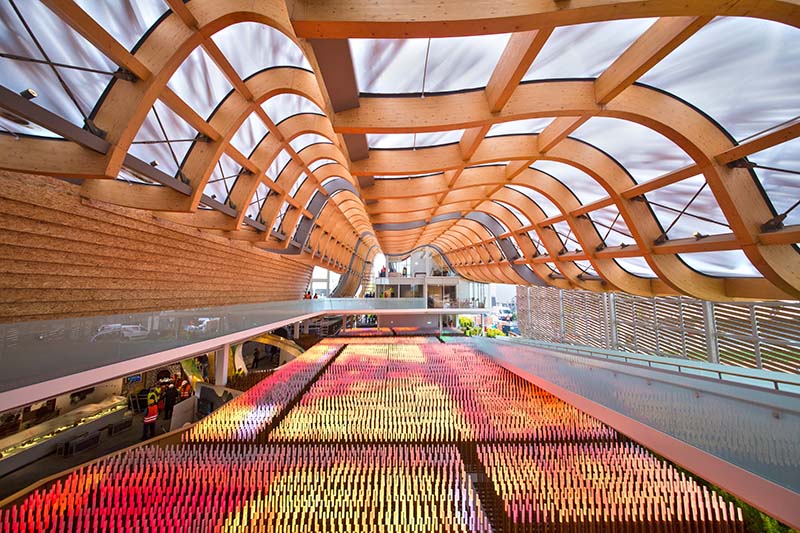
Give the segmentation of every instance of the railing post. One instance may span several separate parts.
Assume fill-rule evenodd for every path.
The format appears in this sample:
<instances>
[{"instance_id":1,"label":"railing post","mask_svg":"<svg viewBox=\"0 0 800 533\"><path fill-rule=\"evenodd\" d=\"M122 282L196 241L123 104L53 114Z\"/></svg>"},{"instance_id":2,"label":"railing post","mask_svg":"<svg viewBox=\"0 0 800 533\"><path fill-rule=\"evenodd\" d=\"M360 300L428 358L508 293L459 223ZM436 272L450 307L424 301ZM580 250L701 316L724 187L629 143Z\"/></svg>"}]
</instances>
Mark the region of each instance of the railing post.
<instances>
[{"instance_id":1,"label":"railing post","mask_svg":"<svg viewBox=\"0 0 800 533\"><path fill-rule=\"evenodd\" d=\"M561 343L565 343L565 328L564 305L564 290L559 288L559 339Z\"/></svg>"},{"instance_id":2,"label":"railing post","mask_svg":"<svg viewBox=\"0 0 800 533\"><path fill-rule=\"evenodd\" d=\"M703 309L703 314L705 337L707 352L707 358L709 363L719 364L719 350L717 330L714 312L714 304L710 301L702 301Z\"/></svg>"},{"instance_id":3,"label":"railing post","mask_svg":"<svg viewBox=\"0 0 800 533\"><path fill-rule=\"evenodd\" d=\"M615 350L619 350L618 343L617 321L616 304L616 294L612 292L613 293L608 293L608 314L607 319L609 328L611 349Z\"/></svg>"},{"instance_id":4,"label":"railing post","mask_svg":"<svg viewBox=\"0 0 800 533\"><path fill-rule=\"evenodd\" d=\"M761 369L763 368L760 346L760 336L759 338L755 310L755 305L751 304L749 306L751 331L753 339L753 345L756 368Z\"/></svg>"}]
</instances>

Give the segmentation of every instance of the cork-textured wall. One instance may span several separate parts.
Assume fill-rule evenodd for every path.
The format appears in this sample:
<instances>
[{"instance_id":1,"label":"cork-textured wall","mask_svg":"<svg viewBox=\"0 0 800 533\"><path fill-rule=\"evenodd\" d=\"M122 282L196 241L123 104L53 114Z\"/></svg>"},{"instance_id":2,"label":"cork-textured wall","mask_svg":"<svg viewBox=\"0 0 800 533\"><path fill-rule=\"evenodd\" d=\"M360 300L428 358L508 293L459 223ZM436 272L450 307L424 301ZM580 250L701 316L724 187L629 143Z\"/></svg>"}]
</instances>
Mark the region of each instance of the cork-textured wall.
<instances>
[{"instance_id":1,"label":"cork-textured wall","mask_svg":"<svg viewBox=\"0 0 800 533\"><path fill-rule=\"evenodd\" d=\"M80 197L78 186L57 179L0 171L0 322L21 321L261 302L300 298L311 277L312 266L261 250L249 243L236 241L160 219L150 213L106 204Z\"/></svg>"}]
</instances>

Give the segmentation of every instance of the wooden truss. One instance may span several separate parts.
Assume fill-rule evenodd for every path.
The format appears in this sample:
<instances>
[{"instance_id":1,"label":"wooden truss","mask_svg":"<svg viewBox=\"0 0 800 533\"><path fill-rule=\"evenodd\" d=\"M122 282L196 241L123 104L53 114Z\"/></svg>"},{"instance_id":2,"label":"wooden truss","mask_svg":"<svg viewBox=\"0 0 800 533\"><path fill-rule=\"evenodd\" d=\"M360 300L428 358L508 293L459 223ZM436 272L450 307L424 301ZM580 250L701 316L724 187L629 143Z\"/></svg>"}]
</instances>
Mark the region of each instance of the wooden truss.
<instances>
[{"instance_id":1,"label":"wooden truss","mask_svg":"<svg viewBox=\"0 0 800 533\"><path fill-rule=\"evenodd\" d=\"M155 212L158 216L237 239L277 253L293 253L299 259L361 277L362 270L379 250L399 256L421 245L437 246L461 275L479 281L525 284L533 283L598 291L619 290L641 295L684 294L711 300L758 298L793 299L800 297L799 227L780 225L748 169L735 164L749 155L800 136L800 124L794 123L738 145L706 115L678 99L634 82L717 15L758 17L800 26L800 10L794 1L731 2L716 0L630 2L585 0L513 3L452 0L385 5L354 0L190 0L166 0L172 10L148 34L134 52L129 52L72 0L42 0L54 13L133 77L133 81L114 80L92 119L103 139L82 131L58 131L69 141L0 136L0 168L48 175L83 178L83 194L93 199ZM456 36L513 32L485 90L421 97L359 97L346 39L351 37L392 38ZM635 17L661 17L595 80L519 84L556 26ZM692 158L690 166L641 184L605 152L568 136L591 117L613 117L646 126L671 140ZM156 99L200 132L180 169L185 181L167 179L143 168L167 187L133 186L115 179L123 166L135 164L127 152ZM730 228L728 233L669 241L643 195L702 173ZM303 50L315 73L292 68L272 68L242 80L210 36L226 27L246 20L266 24L285 34ZM172 75L195 48L202 47L234 87L207 121L166 86ZM741 249L763 278L715 278L690 269L677 254ZM421 150L367 150L366 133L420 133L464 128L460 143ZM608 195L584 206L563 183L529 166L540 159L573 165L594 178ZM275 124L259 105L280 92L301 95L320 107L328 116L301 114ZM203 197L203 190L223 153L243 168L225 204ZM607 247L589 217L593 211L614 207L632 234L629 246ZM556 117L539 135L485 138L490 127L500 122L541 117ZM229 142L244 121L254 114L270 133L248 156ZM641 256L658 278L637 278L613 260ZM271 190L257 217L246 219L246 209L261 183ZM308 132L331 140L296 153L288 143ZM544 195L561 211L557 216L547 216L519 187ZM292 158L276 180L265 179L265 171L282 150ZM553 228L565 222L579 246L569 250ZM374 180L374 176L432 175L408 179ZM530 223L520 222L504 204L521 211ZM589 275L575 261L588 262L596 274ZM312 171L314 161L335 160ZM270 231L286 207L278 232Z\"/></svg>"}]
</instances>

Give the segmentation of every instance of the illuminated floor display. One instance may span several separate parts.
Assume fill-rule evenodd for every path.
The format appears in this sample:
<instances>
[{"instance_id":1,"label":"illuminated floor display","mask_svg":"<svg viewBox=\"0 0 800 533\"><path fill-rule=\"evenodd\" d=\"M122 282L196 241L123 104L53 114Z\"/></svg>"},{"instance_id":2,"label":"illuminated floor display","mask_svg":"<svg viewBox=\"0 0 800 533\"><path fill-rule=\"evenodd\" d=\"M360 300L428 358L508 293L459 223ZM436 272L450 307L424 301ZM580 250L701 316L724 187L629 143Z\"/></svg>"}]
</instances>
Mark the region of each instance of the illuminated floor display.
<instances>
[{"instance_id":1,"label":"illuminated floor display","mask_svg":"<svg viewBox=\"0 0 800 533\"><path fill-rule=\"evenodd\" d=\"M516 376L469 347L420 337L390 339L338 338L316 346L188 430L181 445L149 445L99 460L35 491L0 512L0 531L253 531L522 532L671 531L742 532L741 511L614 430Z\"/></svg>"}]
</instances>

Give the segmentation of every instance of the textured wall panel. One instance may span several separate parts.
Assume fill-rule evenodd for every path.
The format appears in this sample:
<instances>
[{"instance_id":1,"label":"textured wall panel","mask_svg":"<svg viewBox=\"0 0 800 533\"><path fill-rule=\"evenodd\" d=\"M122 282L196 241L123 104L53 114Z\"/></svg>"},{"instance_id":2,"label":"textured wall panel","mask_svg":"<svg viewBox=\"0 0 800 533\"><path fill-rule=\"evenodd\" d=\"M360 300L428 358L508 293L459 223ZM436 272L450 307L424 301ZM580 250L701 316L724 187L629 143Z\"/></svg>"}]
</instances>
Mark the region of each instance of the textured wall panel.
<instances>
[{"instance_id":1,"label":"textured wall panel","mask_svg":"<svg viewBox=\"0 0 800 533\"><path fill-rule=\"evenodd\" d=\"M0 322L31 320L167 309L176 309L293 299L300 298L310 279L312 267L285 257L263 251L248 243L234 241L157 218L148 212L119 207L81 198L78 187L52 178L0 172Z\"/></svg>"}]
</instances>

